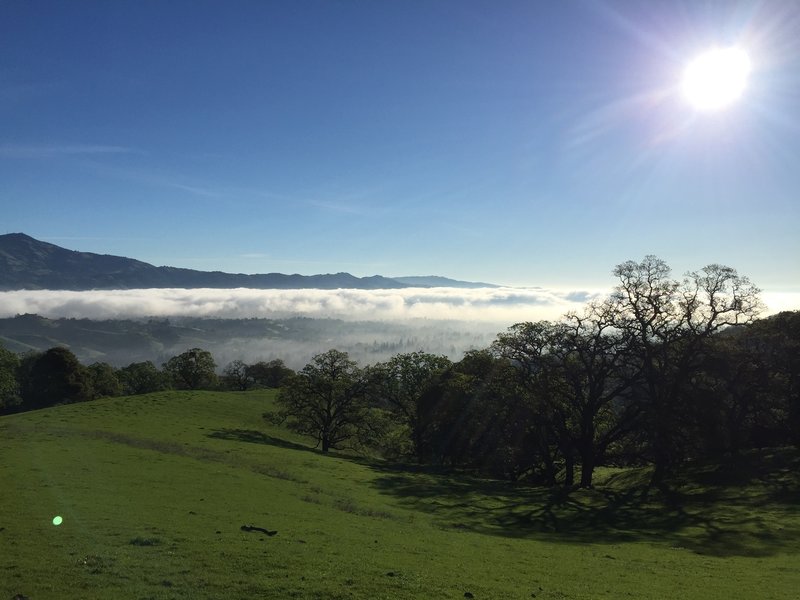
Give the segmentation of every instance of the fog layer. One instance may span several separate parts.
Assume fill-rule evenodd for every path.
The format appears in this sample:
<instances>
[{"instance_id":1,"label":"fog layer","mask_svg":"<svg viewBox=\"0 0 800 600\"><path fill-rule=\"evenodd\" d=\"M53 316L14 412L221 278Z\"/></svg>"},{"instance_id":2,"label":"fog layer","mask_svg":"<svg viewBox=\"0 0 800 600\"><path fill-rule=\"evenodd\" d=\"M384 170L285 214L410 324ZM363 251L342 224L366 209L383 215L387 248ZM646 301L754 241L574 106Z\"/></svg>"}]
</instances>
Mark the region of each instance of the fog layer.
<instances>
[{"instance_id":1,"label":"fog layer","mask_svg":"<svg viewBox=\"0 0 800 600\"><path fill-rule=\"evenodd\" d=\"M88 318L95 319L179 316L229 318L282 318L296 316L353 320L398 320L421 319L475 321L505 325L527 320L556 319L567 311L579 309L598 292L549 290L541 288L410 288L398 290L267 290L245 289L144 289L88 291L30 290L0 292L0 317L31 313L51 318Z\"/></svg>"}]
</instances>

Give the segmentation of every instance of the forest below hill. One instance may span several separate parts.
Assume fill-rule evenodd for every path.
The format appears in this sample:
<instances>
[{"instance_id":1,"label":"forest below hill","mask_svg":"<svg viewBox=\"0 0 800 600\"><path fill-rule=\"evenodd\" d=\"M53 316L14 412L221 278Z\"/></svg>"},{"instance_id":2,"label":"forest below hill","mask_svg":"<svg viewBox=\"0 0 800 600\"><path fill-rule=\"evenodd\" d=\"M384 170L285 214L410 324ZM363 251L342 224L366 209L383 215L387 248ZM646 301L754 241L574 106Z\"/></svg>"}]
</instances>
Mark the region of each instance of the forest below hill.
<instances>
[{"instance_id":1,"label":"forest below hill","mask_svg":"<svg viewBox=\"0 0 800 600\"><path fill-rule=\"evenodd\" d=\"M194 347L210 350L220 365L237 359L251 362L280 359L293 368L300 368L314 355L333 346L345 351L360 362L369 363L384 360L397 353L423 350L456 359L469 349L485 347L491 342L496 332L491 326L483 323L420 321L349 321L300 317L281 319L232 319L189 317L102 320L65 318L51 319L32 314L0 319L0 344L14 353L41 352L55 346L68 347L82 363L106 362L115 367L121 367L133 362L151 361L160 364L177 354Z\"/></svg>"}]
</instances>

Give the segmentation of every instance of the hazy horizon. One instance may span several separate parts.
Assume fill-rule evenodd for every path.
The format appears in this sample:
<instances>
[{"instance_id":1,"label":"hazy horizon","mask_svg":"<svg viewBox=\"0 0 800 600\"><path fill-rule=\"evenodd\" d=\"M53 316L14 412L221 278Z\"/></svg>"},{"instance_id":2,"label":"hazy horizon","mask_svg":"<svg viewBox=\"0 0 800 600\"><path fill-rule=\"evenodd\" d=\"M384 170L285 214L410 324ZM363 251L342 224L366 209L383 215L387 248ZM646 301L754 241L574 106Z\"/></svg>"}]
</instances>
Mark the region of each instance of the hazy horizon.
<instances>
[{"instance_id":1,"label":"hazy horizon","mask_svg":"<svg viewBox=\"0 0 800 600\"><path fill-rule=\"evenodd\" d=\"M504 327L521 321L557 320L570 311L581 312L588 302L605 298L611 289L548 289L543 287L443 288L357 289L260 289L174 288L78 291L56 290L20 290L0 292L0 319L28 313L51 318L78 318L101 319L191 316L215 318L285 318L299 316L314 318L331 318L356 321L371 320L402 321L422 320L479 322ZM800 302L800 292L767 292L760 294L765 305L764 316L787 310L796 310Z\"/></svg>"}]
</instances>

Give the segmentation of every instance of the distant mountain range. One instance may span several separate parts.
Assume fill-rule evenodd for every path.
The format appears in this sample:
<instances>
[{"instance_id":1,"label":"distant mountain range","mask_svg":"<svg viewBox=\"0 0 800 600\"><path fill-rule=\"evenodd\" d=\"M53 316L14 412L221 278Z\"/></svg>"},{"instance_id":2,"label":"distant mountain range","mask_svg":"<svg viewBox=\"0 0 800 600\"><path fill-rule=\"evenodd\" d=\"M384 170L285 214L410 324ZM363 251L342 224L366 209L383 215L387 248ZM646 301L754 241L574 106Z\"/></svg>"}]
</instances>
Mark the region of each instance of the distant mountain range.
<instances>
[{"instance_id":1,"label":"distant mountain range","mask_svg":"<svg viewBox=\"0 0 800 600\"><path fill-rule=\"evenodd\" d=\"M392 277L393 280L412 287L445 287L468 288L495 288L500 286L493 284L478 282L471 282L455 280L440 276L404 276L402 277Z\"/></svg>"},{"instance_id":2,"label":"distant mountain range","mask_svg":"<svg viewBox=\"0 0 800 600\"><path fill-rule=\"evenodd\" d=\"M217 271L211 272L164 266L159 267L130 258L69 250L56 245L40 241L22 233L0 235L0 290L43 289L77 290L155 288L224 288L283 289L390 289L413 287L460 287L464 288L497 287L490 284L459 281L437 276L415 276L392 278L380 276L358 277L345 273L310 275L272 273L266 274L234 274Z\"/></svg>"}]
</instances>

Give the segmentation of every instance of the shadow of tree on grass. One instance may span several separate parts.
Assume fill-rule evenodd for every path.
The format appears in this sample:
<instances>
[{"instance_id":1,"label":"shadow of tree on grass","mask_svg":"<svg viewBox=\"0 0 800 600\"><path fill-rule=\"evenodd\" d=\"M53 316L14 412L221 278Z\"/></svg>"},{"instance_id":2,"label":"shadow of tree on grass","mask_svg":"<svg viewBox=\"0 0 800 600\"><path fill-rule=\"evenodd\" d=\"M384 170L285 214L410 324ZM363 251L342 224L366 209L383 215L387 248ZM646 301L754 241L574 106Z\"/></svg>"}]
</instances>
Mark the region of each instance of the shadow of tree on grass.
<instances>
[{"instance_id":1,"label":"shadow of tree on grass","mask_svg":"<svg viewBox=\"0 0 800 600\"><path fill-rule=\"evenodd\" d=\"M782 552L796 553L800 541L800 454L790 451L744 457L703 468L695 468L673 483L673 488L667 492L657 492L640 484L599 486L588 490L538 487L480 478L435 467L398 464L337 452L328 452L329 456L361 464L377 472L372 484L383 493L394 497L407 508L430 514L440 527L506 537L526 537L568 543L617 543L639 541L667 544L675 548L716 556L768 556ZM265 445L323 455L319 449L253 430L239 429L218 429L207 435L212 438Z\"/></svg>"},{"instance_id":2,"label":"shadow of tree on grass","mask_svg":"<svg viewBox=\"0 0 800 600\"><path fill-rule=\"evenodd\" d=\"M406 507L431 514L441 527L509 537L529 537L569 543L579 543L647 541L716 556L767 556L782 552L796 552L800 538L800 479L796 474L797 459L791 459L788 465L759 466L761 473L770 472L766 477L742 478L742 468L722 464L702 477L684 481L666 494L638 486L623 489L602 487L586 490L571 490L525 486L461 475L414 472L383 466L373 484L383 493L394 496ZM739 472L735 485L729 481L733 475L723 470ZM727 484L708 485L721 479Z\"/></svg>"},{"instance_id":3,"label":"shadow of tree on grass","mask_svg":"<svg viewBox=\"0 0 800 600\"><path fill-rule=\"evenodd\" d=\"M322 456L328 456L363 463L373 464L374 461L351 455L335 451L329 451L326 455L318 448L269 435L257 430L237 429L219 429L207 434L207 437L218 439L248 443L267 445L287 449L313 453Z\"/></svg>"},{"instance_id":4,"label":"shadow of tree on grass","mask_svg":"<svg viewBox=\"0 0 800 600\"><path fill-rule=\"evenodd\" d=\"M272 436L256 430L234 429L218 429L206 435L211 438L250 443L269 445L287 449L316 452L314 448Z\"/></svg>"}]
</instances>

